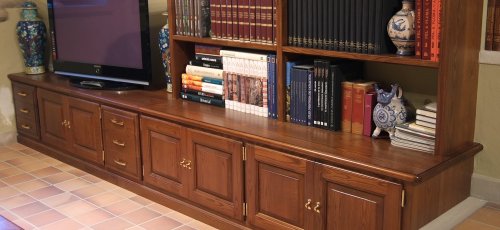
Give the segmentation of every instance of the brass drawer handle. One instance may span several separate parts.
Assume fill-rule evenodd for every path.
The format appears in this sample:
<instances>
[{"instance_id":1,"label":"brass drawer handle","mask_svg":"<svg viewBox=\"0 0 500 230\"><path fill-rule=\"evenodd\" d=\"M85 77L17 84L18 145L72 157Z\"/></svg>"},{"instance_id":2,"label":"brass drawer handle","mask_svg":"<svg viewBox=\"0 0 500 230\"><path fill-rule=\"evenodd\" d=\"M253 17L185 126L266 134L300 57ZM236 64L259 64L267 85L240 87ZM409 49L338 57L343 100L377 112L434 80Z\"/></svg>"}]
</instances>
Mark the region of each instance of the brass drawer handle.
<instances>
[{"instance_id":1,"label":"brass drawer handle","mask_svg":"<svg viewBox=\"0 0 500 230\"><path fill-rule=\"evenodd\" d=\"M124 126L124 122L122 121L117 121L117 120L113 118L114 119L109 120L114 124L115 124L119 126Z\"/></svg>"},{"instance_id":2,"label":"brass drawer handle","mask_svg":"<svg viewBox=\"0 0 500 230\"><path fill-rule=\"evenodd\" d=\"M29 110L27 109L21 108L23 109L18 110L22 113L28 114L29 112Z\"/></svg>"},{"instance_id":3,"label":"brass drawer handle","mask_svg":"<svg viewBox=\"0 0 500 230\"><path fill-rule=\"evenodd\" d=\"M21 127L24 129L29 130L32 128L28 125L22 124Z\"/></svg>"},{"instance_id":4,"label":"brass drawer handle","mask_svg":"<svg viewBox=\"0 0 500 230\"><path fill-rule=\"evenodd\" d=\"M119 146L124 147L125 145L125 143L123 142L119 142L119 141L115 139L115 140L112 141L114 144Z\"/></svg>"},{"instance_id":5,"label":"brass drawer handle","mask_svg":"<svg viewBox=\"0 0 500 230\"><path fill-rule=\"evenodd\" d=\"M17 95L24 97L26 97L28 94L24 92L18 92Z\"/></svg>"},{"instance_id":6,"label":"brass drawer handle","mask_svg":"<svg viewBox=\"0 0 500 230\"><path fill-rule=\"evenodd\" d=\"M115 163L121 166L125 167L127 164L126 162L123 162L119 160L114 159L114 163Z\"/></svg>"}]
</instances>

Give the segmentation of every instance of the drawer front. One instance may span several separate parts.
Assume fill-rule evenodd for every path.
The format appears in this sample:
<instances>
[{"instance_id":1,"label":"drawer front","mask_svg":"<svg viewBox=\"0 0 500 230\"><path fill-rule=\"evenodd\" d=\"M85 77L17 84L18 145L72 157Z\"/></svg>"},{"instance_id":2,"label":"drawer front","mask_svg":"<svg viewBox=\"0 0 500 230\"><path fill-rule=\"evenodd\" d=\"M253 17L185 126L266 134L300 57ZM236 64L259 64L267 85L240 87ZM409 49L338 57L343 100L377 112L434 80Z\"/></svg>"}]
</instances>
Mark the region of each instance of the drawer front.
<instances>
[{"instance_id":1,"label":"drawer front","mask_svg":"<svg viewBox=\"0 0 500 230\"><path fill-rule=\"evenodd\" d=\"M33 105L35 104L35 87L17 83L13 83L12 85L13 89L13 97L15 102L22 102L27 103Z\"/></svg>"},{"instance_id":2,"label":"drawer front","mask_svg":"<svg viewBox=\"0 0 500 230\"><path fill-rule=\"evenodd\" d=\"M35 105L32 103L30 103L26 100L15 100L14 103L15 111L17 119L18 118L23 118L33 120L33 122L36 122L36 119L37 115Z\"/></svg>"},{"instance_id":3,"label":"drawer front","mask_svg":"<svg viewBox=\"0 0 500 230\"><path fill-rule=\"evenodd\" d=\"M105 151L105 164L107 168L117 173L137 181L141 179L140 174L139 166L140 164L139 159L137 155L127 154L117 151Z\"/></svg>"},{"instance_id":4,"label":"drawer front","mask_svg":"<svg viewBox=\"0 0 500 230\"><path fill-rule=\"evenodd\" d=\"M135 113L128 112L104 106L102 106L103 110L102 112L103 124L103 128L106 130L114 130L120 132L127 133L131 134L137 132L138 119L138 115Z\"/></svg>"},{"instance_id":5,"label":"drawer front","mask_svg":"<svg viewBox=\"0 0 500 230\"><path fill-rule=\"evenodd\" d=\"M105 151L114 151L121 152L124 154L130 154L135 155L138 148L138 143L137 136L135 132L123 132L116 130L108 130L103 131L104 137L104 147Z\"/></svg>"},{"instance_id":6,"label":"drawer front","mask_svg":"<svg viewBox=\"0 0 500 230\"><path fill-rule=\"evenodd\" d=\"M16 120L16 124L18 133L21 134L31 137L35 139L40 139L39 128L35 119L29 119L21 117L17 117Z\"/></svg>"}]
</instances>

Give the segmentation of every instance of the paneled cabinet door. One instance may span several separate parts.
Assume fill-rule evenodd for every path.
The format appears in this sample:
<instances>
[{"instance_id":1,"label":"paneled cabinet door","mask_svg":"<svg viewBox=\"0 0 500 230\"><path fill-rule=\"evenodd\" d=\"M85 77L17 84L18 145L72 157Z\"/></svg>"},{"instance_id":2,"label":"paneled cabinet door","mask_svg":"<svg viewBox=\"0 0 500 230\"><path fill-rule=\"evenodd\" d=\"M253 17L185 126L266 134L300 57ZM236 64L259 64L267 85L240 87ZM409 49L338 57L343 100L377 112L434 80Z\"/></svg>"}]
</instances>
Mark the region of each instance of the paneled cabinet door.
<instances>
[{"instance_id":1,"label":"paneled cabinet door","mask_svg":"<svg viewBox=\"0 0 500 230\"><path fill-rule=\"evenodd\" d=\"M319 164L315 164L315 176L316 182L315 191L317 200L314 200L312 206L315 213L315 229L364 230L385 230L400 229L401 211L401 195L402 189L401 185L388 181L338 168Z\"/></svg>"},{"instance_id":2,"label":"paneled cabinet door","mask_svg":"<svg viewBox=\"0 0 500 230\"><path fill-rule=\"evenodd\" d=\"M83 100L70 97L67 97L67 114L66 118L68 122L67 129L70 130L70 140L72 153L76 155L77 157L100 164L104 164L103 157L103 147L99 104Z\"/></svg>"},{"instance_id":3,"label":"paneled cabinet door","mask_svg":"<svg viewBox=\"0 0 500 230\"><path fill-rule=\"evenodd\" d=\"M183 139L185 135L185 128L179 125L149 117L141 116L140 120L142 147L142 155L144 171L143 179L145 183L170 193L185 197L188 195L186 167L182 167L187 163L187 158L183 153L185 148Z\"/></svg>"},{"instance_id":4,"label":"paneled cabinet door","mask_svg":"<svg viewBox=\"0 0 500 230\"><path fill-rule=\"evenodd\" d=\"M238 220L243 220L243 168L242 143L235 140L191 129L187 129L187 149L188 157L185 166L189 175L189 196L191 200L214 211Z\"/></svg>"},{"instance_id":5,"label":"paneled cabinet door","mask_svg":"<svg viewBox=\"0 0 500 230\"><path fill-rule=\"evenodd\" d=\"M40 124L41 138L44 143L51 145L58 148L67 150L70 146L69 139L69 130L65 126L66 122L65 115L65 100L63 95L42 89L38 89L37 94L39 109Z\"/></svg>"},{"instance_id":6,"label":"paneled cabinet door","mask_svg":"<svg viewBox=\"0 0 500 230\"><path fill-rule=\"evenodd\" d=\"M314 196L313 198L313 182L314 170L313 172L314 163L305 159L297 157L273 150L253 145L247 145L247 151L248 157L246 167L246 175L247 183L246 192L248 199L248 217L250 224L262 229L313 229L313 224L314 214L312 211Z\"/></svg>"}]
</instances>

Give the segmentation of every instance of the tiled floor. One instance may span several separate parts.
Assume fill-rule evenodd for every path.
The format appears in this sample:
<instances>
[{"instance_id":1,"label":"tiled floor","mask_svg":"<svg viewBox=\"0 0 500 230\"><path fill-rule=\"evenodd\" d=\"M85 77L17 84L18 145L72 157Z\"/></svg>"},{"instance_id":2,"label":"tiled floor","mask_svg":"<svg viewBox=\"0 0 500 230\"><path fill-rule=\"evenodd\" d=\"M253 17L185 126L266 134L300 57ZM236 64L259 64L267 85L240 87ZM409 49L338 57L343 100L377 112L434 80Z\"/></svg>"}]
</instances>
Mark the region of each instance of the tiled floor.
<instances>
[{"instance_id":1,"label":"tiled floor","mask_svg":"<svg viewBox=\"0 0 500 230\"><path fill-rule=\"evenodd\" d=\"M456 230L500 230L500 206L488 204L481 208L474 213L461 223L454 228Z\"/></svg>"},{"instance_id":2,"label":"tiled floor","mask_svg":"<svg viewBox=\"0 0 500 230\"><path fill-rule=\"evenodd\" d=\"M53 230L90 229L103 230L126 229L160 229L164 230L171 229L181 230L196 229L215 229L207 225L175 211L146 199L66 164L19 144L14 144L0 147L0 214L25 229L48 229Z\"/></svg>"}]
</instances>

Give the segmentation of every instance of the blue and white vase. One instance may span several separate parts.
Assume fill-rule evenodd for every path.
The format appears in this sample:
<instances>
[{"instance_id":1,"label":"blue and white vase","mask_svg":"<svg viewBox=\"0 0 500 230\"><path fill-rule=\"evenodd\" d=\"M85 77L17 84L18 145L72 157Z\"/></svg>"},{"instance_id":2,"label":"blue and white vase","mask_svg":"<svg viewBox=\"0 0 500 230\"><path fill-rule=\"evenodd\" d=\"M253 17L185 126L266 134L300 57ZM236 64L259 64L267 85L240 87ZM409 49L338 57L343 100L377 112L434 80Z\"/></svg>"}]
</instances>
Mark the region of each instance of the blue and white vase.
<instances>
[{"instance_id":1,"label":"blue and white vase","mask_svg":"<svg viewBox=\"0 0 500 230\"><path fill-rule=\"evenodd\" d=\"M392 85L392 88L390 92L386 92L382 89L379 88L377 84L375 84L375 88L377 95L377 104L374 109L373 114L373 120L376 126L376 128L372 135L374 137L378 137L382 130L388 132L390 137L392 138L395 132L395 126L404 123L410 115L411 117L411 113L405 104L405 102L402 97L402 89L396 84Z\"/></svg>"},{"instance_id":2,"label":"blue and white vase","mask_svg":"<svg viewBox=\"0 0 500 230\"><path fill-rule=\"evenodd\" d=\"M167 19L167 24L160 29L159 34L159 46L162 58L162 64L164 68L165 77L167 84L167 90L168 92L172 92L172 83L170 71L170 60L169 39L169 34L168 21ZM168 13L164 12L163 15L168 16Z\"/></svg>"},{"instance_id":3,"label":"blue and white vase","mask_svg":"<svg viewBox=\"0 0 500 230\"><path fill-rule=\"evenodd\" d=\"M402 9L395 14L390 20L387 26L387 31L390 38L394 44L397 48L396 55L409 56L414 55L415 51L415 21L414 0L402 0Z\"/></svg>"},{"instance_id":4,"label":"blue and white vase","mask_svg":"<svg viewBox=\"0 0 500 230\"><path fill-rule=\"evenodd\" d=\"M18 38L18 42L22 52L25 64L25 72L28 74L40 74L45 72L44 59L44 54L46 43L46 28L43 22L38 16L37 7L35 3L28 1L22 4L21 19L17 24L16 30Z\"/></svg>"}]
</instances>

